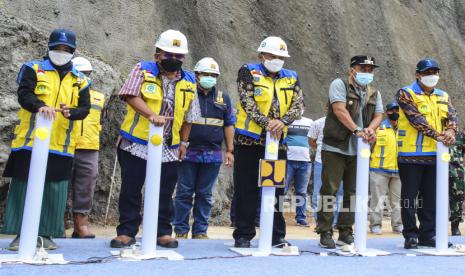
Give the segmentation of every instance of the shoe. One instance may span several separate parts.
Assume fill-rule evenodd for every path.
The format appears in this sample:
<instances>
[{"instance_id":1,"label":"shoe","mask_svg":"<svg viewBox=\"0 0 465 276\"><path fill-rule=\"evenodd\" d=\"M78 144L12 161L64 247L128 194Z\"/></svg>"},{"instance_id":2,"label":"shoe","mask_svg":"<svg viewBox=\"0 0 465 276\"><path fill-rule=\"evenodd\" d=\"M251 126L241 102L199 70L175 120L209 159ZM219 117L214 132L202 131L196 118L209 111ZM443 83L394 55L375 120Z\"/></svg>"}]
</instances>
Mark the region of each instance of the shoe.
<instances>
[{"instance_id":1,"label":"shoe","mask_svg":"<svg viewBox=\"0 0 465 276\"><path fill-rule=\"evenodd\" d=\"M19 245L20 237L18 234L10 244L9 243L8 250L14 251L18 251L19 249Z\"/></svg>"},{"instance_id":2,"label":"shoe","mask_svg":"<svg viewBox=\"0 0 465 276\"><path fill-rule=\"evenodd\" d=\"M157 245L166 248L177 248L178 246L178 241L174 238L173 238L169 235L163 235L165 236L158 237L157 240Z\"/></svg>"},{"instance_id":3,"label":"shoe","mask_svg":"<svg viewBox=\"0 0 465 276\"><path fill-rule=\"evenodd\" d=\"M436 247L436 239L435 237L431 237L433 238L427 240L419 239L418 244L418 246L429 247ZM453 244L450 242L448 242L448 246L449 248L452 247Z\"/></svg>"},{"instance_id":4,"label":"shoe","mask_svg":"<svg viewBox=\"0 0 465 276\"><path fill-rule=\"evenodd\" d=\"M209 239L208 235L206 234L193 234L192 237L192 239Z\"/></svg>"},{"instance_id":5,"label":"shoe","mask_svg":"<svg viewBox=\"0 0 465 276\"><path fill-rule=\"evenodd\" d=\"M378 225L376 225L370 228L370 232L376 235L380 235L382 234L382 230L380 226Z\"/></svg>"},{"instance_id":6,"label":"shoe","mask_svg":"<svg viewBox=\"0 0 465 276\"><path fill-rule=\"evenodd\" d=\"M454 236L461 236L461 233L459 229L459 222L452 222L451 225L451 235Z\"/></svg>"},{"instance_id":7,"label":"shoe","mask_svg":"<svg viewBox=\"0 0 465 276\"><path fill-rule=\"evenodd\" d=\"M72 238L76 238L93 239L95 238L95 235L89 231L88 224L89 226L88 215L79 213L75 213L73 214L74 224L74 230L72 234Z\"/></svg>"},{"instance_id":8,"label":"shoe","mask_svg":"<svg viewBox=\"0 0 465 276\"><path fill-rule=\"evenodd\" d=\"M332 249L336 248L335 243L332 237L332 232L330 231L320 232L320 244L319 242L320 247L325 248Z\"/></svg>"},{"instance_id":9,"label":"shoe","mask_svg":"<svg viewBox=\"0 0 465 276\"><path fill-rule=\"evenodd\" d=\"M411 237L406 239L405 238L404 247L406 249L417 249L418 247L418 239L416 238Z\"/></svg>"},{"instance_id":10,"label":"shoe","mask_svg":"<svg viewBox=\"0 0 465 276\"><path fill-rule=\"evenodd\" d=\"M115 238L111 240L110 245L111 248L126 248L131 246L135 244L136 242L135 238L124 235L120 235Z\"/></svg>"},{"instance_id":11,"label":"shoe","mask_svg":"<svg viewBox=\"0 0 465 276\"><path fill-rule=\"evenodd\" d=\"M176 239L188 239L188 233L176 233L175 236Z\"/></svg>"},{"instance_id":12,"label":"shoe","mask_svg":"<svg viewBox=\"0 0 465 276\"><path fill-rule=\"evenodd\" d=\"M236 240L235 239L234 247L237 248L250 248L250 241L245 238L240 238Z\"/></svg>"},{"instance_id":13,"label":"shoe","mask_svg":"<svg viewBox=\"0 0 465 276\"><path fill-rule=\"evenodd\" d=\"M350 245L354 242L354 238L352 232L350 231L340 231L339 234L338 239L336 243L337 245L342 246L346 245Z\"/></svg>"},{"instance_id":14,"label":"shoe","mask_svg":"<svg viewBox=\"0 0 465 276\"><path fill-rule=\"evenodd\" d=\"M403 230L403 226L401 225L393 227L392 231L395 233L400 234L402 234Z\"/></svg>"},{"instance_id":15,"label":"shoe","mask_svg":"<svg viewBox=\"0 0 465 276\"><path fill-rule=\"evenodd\" d=\"M291 243L290 243L283 238L278 238L273 240L272 241L272 246L278 248L283 248L285 245L290 246L291 246Z\"/></svg>"},{"instance_id":16,"label":"shoe","mask_svg":"<svg viewBox=\"0 0 465 276\"><path fill-rule=\"evenodd\" d=\"M50 237L45 237L39 236L37 239L37 243L36 247L41 249L42 245L44 249L49 250L53 250L57 249L57 246ZM14 240L10 243L7 249L13 251L18 251L19 249L20 235L17 235Z\"/></svg>"},{"instance_id":17,"label":"shoe","mask_svg":"<svg viewBox=\"0 0 465 276\"><path fill-rule=\"evenodd\" d=\"M296 220L296 225L298 226L305 227L309 227L309 223L308 225L307 221L303 220L298 220L297 222Z\"/></svg>"}]
</instances>

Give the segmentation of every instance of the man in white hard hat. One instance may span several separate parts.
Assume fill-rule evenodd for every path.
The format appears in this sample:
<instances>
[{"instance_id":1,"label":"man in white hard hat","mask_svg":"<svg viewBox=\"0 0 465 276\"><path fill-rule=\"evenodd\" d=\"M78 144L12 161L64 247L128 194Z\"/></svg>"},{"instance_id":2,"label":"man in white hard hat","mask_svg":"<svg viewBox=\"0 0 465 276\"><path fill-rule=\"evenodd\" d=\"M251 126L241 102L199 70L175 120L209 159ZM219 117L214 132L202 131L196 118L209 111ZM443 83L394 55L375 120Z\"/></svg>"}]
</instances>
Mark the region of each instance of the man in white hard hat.
<instances>
[{"instance_id":1,"label":"man in white hard hat","mask_svg":"<svg viewBox=\"0 0 465 276\"><path fill-rule=\"evenodd\" d=\"M179 244L172 236L171 220L173 216L173 206L172 197L177 180L177 170L179 162L183 160L189 143L188 139L192 123L201 115L197 98L195 74L181 68L188 50L187 39L180 31L168 30L161 34L155 44L155 49L154 61L143 61L136 64L119 93L120 98L127 103L127 113L120 129L121 140L118 144L118 158L121 168L122 185L119 200L119 224L117 228L117 237L111 241L111 247L119 248L133 245L142 220L141 213L142 196L141 191L145 180L149 123L164 127L164 132L158 224L158 233L157 245L169 248L176 248Z\"/></svg>"},{"instance_id":2,"label":"man in white hard hat","mask_svg":"<svg viewBox=\"0 0 465 276\"><path fill-rule=\"evenodd\" d=\"M282 68L285 61L289 56L286 43L280 37L269 37L262 41L258 49L260 62L243 65L238 73L238 89L239 95L238 110L235 135L234 195L237 201L236 206L236 228L233 234L235 241L235 247L250 248L250 241L255 235L255 219L259 195L259 190L257 186L259 167L259 159L264 158L266 137L267 131L280 140L279 159L286 159L286 148L284 144L288 125L300 117L303 103L303 99L297 72ZM282 207L277 199L275 209L272 243L275 246L282 246L289 243L284 239L286 232L285 221L282 212ZM277 188L276 197L283 196L284 188Z\"/></svg>"},{"instance_id":3,"label":"man in white hard hat","mask_svg":"<svg viewBox=\"0 0 465 276\"><path fill-rule=\"evenodd\" d=\"M195 66L194 70L196 75L197 87L201 116L193 124L189 138L189 146L185 157L178 170L178 183L176 188L174 229L177 238L187 238L190 229L189 222L190 213L193 207L193 214L194 222L192 226L192 239L207 239L208 221L212 206L212 191L218 177L220 167L223 162L228 167L232 167L234 159L233 154L233 146L235 117L233 112L229 95L217 88L217 79L220 74L218 63L214 59L207 57L200 60ZM222 149L223 140L225 140L226 150L223 156ZM194 193L195 198L193 203Z\"/></svg>"},{"instance_id":4,"label":"man in white hard hat","mask_svg":"<svg viewBox=\"0 0 465 276\"><path fill-rule=\"evenodd\" d=\"M89 222L89 215L92 208L93 198L96 182L98 175L98 166L100 142L100 135L102 127L102 114L105 98L103 94L90 88L90 98L91 106L89 114L84 120L78 121L77 126L79 130L76 139L76 146L75 157L73 166L72 189L72 207L74 226L74 230L72 234L72 238L95 238L95 235L90 232L88 228ZM75 57L72 61L75 68L84 74L89 78L93 70L90 61L83 57Z\"/></svg>"}]
</instances>

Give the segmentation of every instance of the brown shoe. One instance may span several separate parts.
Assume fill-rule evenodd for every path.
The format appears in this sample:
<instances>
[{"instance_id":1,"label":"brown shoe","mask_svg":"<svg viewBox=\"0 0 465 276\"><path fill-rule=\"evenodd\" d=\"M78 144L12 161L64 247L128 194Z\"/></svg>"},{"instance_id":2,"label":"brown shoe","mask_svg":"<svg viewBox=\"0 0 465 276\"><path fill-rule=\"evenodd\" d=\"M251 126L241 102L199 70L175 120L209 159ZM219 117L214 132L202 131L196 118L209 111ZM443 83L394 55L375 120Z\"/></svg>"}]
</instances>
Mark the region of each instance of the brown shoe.
<instances>
[{"instance_id":1,"label":"brown shoe","mask_svg":"<svg viewBox=\"0 0 465 276\"><path fill-rule=\"evenodd\" d=\"M135 238L124 235L121 235L111 240L110 246L113 248L124 248L129 247L136 243L136 242Z\"/></svg>"},{"instance_id":2,"label":"brown shoe","mask_svg":"<svg viewBox=\"0 0 465 276\"><path fill-rule=\"evenodd\" d=\"M95 238L95 235L89 231L88 225L89 225L88 219L88 215L78 213L74 213L74 231L72 235L72 238L80 238L91 239Z\"/></svg>"},{"instance_id":3,"label":"brown shoe","mask_svg":"<svg viewBox=\"0 0 465 276\"><path fill-rule=\"evenodd\" d=\"M157 245L162 246L160 247L171 248L177 248L178 246L178 241L174 238L169 235L165 235L157 238Z\"/></svg>"}]
</instances>

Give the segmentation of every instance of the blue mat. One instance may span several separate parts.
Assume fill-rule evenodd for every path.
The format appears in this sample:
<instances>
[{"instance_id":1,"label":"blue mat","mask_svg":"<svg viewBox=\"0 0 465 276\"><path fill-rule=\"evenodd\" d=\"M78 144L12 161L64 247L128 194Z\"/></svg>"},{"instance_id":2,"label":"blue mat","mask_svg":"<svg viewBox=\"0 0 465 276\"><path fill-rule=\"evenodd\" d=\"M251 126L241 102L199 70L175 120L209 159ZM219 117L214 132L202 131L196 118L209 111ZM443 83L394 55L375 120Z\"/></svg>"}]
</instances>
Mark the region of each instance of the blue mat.
<instances>
[{"instance_id":1,"label":"blue mat","mask_svg":"<svg viewBox=\"0 0 465 276\"><path fill-rule=\"evenodd\" d=\"M259 257L246 257L228 258L236 256L225 243L232 243L232 240L181 240L179 248L175 250L187 259L183 261L154 260L142 261L122 261L115 259L108 259L106 263L88 264L48 265L40 266L3 264L0 270L0 275L104 275L123 275L127 276L144 275L232 275L236 276L251 275L362 275L430 275L434 274L447 275L457 275L465 273L465 257L421 256L409 257L402 254L415 253L402 248L403 238L376 238L368 240L367 247L388 251L397 254L390 256L366 257L320 256L315 254L326 251L318 246L318 240L295 240L291 242L305 252L300 256L285 257L281 256ZM84 261L91 257L110 257L109 239L82 240L64 239L55 240L60 248L52 253L62 253L67 261ZM465 237L450 238L453 243L465 244ZM6 248L10 240L1 239L0 248ZM1 249L0 254L12 254L8 250Z\"/></svg>"}]
</instances>

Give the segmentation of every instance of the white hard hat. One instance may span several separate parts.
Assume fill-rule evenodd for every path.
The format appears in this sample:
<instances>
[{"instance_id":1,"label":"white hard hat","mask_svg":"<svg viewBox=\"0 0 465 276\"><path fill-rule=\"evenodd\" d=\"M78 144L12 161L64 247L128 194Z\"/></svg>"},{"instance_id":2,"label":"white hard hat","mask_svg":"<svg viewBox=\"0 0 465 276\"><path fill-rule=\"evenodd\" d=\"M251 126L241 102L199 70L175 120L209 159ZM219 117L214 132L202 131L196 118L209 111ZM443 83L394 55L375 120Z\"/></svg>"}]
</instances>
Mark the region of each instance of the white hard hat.
<instances>
[{"instance_id":1,"label":"white hard hat","mask_svg":"<svg viewBox=\"0 0 465 276\"><path fill-rule=\"evenodd\" d=\"M287 46L285 42L279 37L271 36L266 38L261 42L261 43L257 51L260 52L270 53L277 56L287 57L291 57L288 53Z\"/></svg>"},{"instance_id":2,"label":"white hard hat","mask_svg":"<svg viewBox=\"0 0 465 276\"><path fill-rule=\"evenodd\" d=\"M73 66L79 71L84 72L88 71L92 71L93 69L91 65L90 61L83 57L76 57L72 59Z\"/></svg>"},{"instance_id":3,"label":"white hard hat","mask_svg":"<svg viewBox=\"0 0 465 276\"><path fill-rule=\"evenodd\" d=\"M208 57L205 57L198 61L194 68L194 72L214 73L215 74L220 75L219 66L217 62L212 58Z\"/></svg>"},{"instance_id":4,"label":"white hard hat","mask_svg":"<svg viewBox=\"0 0 465 276\"><path fill-rule=\"evenodd\" d=\"M186 36L179 31L175 30L168 30L162 33L161 33L157 40L155 44L155 47L159 48L164 51L172 53L183 54L187 54L188 52L188 47L187 40Z\"/></svg>"}]
</instances>

